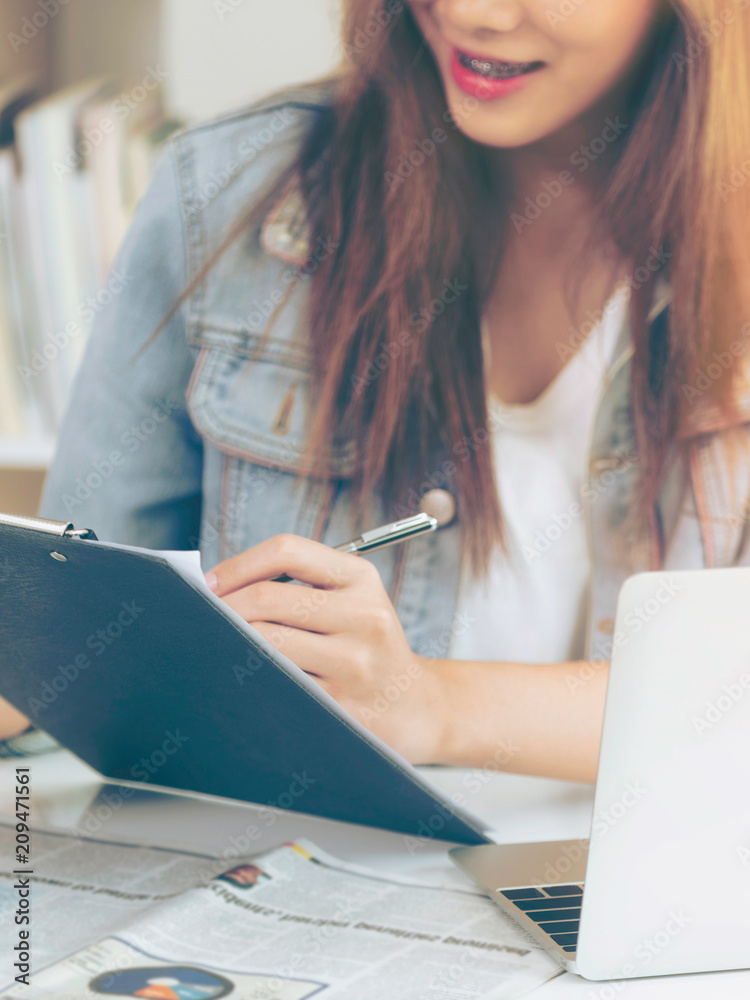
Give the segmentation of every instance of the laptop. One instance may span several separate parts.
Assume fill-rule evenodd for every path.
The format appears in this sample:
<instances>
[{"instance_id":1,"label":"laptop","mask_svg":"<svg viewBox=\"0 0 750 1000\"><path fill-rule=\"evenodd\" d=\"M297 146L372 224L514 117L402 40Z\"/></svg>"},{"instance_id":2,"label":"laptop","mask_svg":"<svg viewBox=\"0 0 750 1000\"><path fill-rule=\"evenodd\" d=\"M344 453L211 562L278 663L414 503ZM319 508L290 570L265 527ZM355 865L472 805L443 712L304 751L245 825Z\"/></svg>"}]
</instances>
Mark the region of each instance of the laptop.
<instances>
[{"instance_id":1,"label":"laptop","mask_svg":"<svg viewBox=\"0 0 750 1000\"><path fill-rule=\"evenodd\" d=\"M618 602L590 839L581 841L453 848L452 860L487 892L497 905L569 970L593 981L750 968L750 568L636 574L624 582Z\"/></svg>"}]
</instances>

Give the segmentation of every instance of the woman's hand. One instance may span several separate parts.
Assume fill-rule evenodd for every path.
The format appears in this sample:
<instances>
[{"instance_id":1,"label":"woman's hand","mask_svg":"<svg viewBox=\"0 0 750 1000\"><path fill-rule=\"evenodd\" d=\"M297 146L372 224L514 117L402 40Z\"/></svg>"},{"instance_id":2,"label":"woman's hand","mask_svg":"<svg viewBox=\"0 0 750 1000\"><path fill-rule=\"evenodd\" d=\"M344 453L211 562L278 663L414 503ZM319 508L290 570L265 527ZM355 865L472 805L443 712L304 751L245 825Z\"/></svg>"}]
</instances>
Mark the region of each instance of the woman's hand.
<instances>
[{"instance_id":1,"label":"woman's hand","mask_svg":"<svg viewBox=\"0 0 750 1000\"><path fill-rule=\"evenodd\" d=\"M375 567L367 560L294 535L278 535L218 566L205 578L216 594L278 649L312 677L357 720L413 763L441 763L490 771L499 770L592 782L596 774L608 670L606 664L563 663L545 664L429 660L413 653ZM308 586L272 581L285 573Z\"/></svg>"},{"instance_id":2,"label":"woman's hand","mask_svg":"<svg viewBox=\"0 0 750 1000\"><path fill-rule=\"evenodd\" d=\"M238 556L221 563L205 576L209 587L274 646L318 682L350 714L414 764L440 761L444 722L448 716L447 698L439 664L413 654L376 568L369 561L293 534L274 536ZM302 587L272 580L283 573L309 586Z\"/></svg>"},{"instance_id":3,"label":"woman's hand","mask_svg":"<svg viewBox=\"0 0 750 1000\"><path fill-rule=\"evenodd\" d=\"M22 733L29 727L29 720L13 706L0 697L0 741L9 739Z\"/></svg>"}]
</instances>

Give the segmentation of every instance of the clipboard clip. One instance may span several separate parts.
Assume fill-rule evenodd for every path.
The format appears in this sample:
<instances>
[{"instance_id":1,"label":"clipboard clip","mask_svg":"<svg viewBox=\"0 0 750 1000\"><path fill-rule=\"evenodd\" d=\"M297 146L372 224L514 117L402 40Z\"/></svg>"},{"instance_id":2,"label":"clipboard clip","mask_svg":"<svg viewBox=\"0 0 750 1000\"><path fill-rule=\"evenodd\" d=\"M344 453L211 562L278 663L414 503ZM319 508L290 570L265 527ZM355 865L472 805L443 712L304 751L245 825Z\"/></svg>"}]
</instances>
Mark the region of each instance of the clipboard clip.
<instances>
[{"instance_id":1,"label":"clipboard clip","mask_svg":"<svg viewBox=\"0 0 750 1000\"><path fill-rule=\"evenodd\" d=\"M58 537L93 540L98 541L97 536L91 528L76 529L72 522L59 521L4 513L0 513L0 524L39 531Z\"/></svg>"}]
</instances>

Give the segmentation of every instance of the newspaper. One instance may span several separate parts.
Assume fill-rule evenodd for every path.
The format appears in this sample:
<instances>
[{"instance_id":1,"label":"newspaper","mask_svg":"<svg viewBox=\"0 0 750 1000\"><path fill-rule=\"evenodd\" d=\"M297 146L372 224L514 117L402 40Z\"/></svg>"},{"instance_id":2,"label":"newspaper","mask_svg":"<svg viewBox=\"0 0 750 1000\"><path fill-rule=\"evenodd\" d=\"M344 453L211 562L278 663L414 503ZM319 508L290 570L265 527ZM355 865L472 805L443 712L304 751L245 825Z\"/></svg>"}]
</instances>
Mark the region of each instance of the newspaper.
<instances>
[{"instance_id":1,"label":"newspaper","mask_svg":"<svg viewBox=\"0 0 750 1000\"><path fill-rule=\"evenodd\" d=\"M253 858L239 858L228 871L214 857L33 831L30 937L30 974L17 980L17 929L13 927L14 885L13 827L0 825L0 929L4 943L0 957L0 996L68 1000L100 1000L104 996L164 998L182 1000L230 996L235 1000L344 1000L498 1000L522 995L562 971L559 965L473 888L442 887L382 874L336 860L307 841L287 844Z\"/></svg>"}]
</instances>

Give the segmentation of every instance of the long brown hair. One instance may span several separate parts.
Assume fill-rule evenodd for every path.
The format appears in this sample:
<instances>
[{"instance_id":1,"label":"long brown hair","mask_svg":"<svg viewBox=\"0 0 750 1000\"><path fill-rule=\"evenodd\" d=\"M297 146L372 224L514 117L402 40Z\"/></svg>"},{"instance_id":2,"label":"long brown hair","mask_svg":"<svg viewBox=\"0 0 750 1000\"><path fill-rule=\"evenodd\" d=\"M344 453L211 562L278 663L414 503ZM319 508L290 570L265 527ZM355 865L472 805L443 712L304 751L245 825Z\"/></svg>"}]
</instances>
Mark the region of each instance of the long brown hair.
<instances>
[{"instance_id":1,"label":"long brown hair","mask_svg":"<svg viewBox=\"0 0 750 1000\"><path fill-rule=\"evenodd\" d=\"M346 62L338 76L333 104L316 121L291 172L283 176L263 204L268 206L295 174L306 200L312 237L328 239L339 248L318 267L312 285L309 324L313 363L314 410L304 470L315 475L333 442L352 432L360 461L352 484L359 513L376 492L395 505L431 481L446 455L455 461L454 486L468 563L476 574L485 571L492 548L502 540L502 517L495 484L483 380L480 317L502 255L505 234L488 220L509 217L496 210L508 196L498 153L468 140L447 113L439 73L408 6L391 0L375 18L370 0L345 0L343 25ZM618 149L599 200L600 232L608 232L625 259L644 262L654 247L665 249L673 297L668 325L647 323L654 285L646 281L630 300L633 338L632 405L639 460L643 511L654 507L670 445L686 418L684 388L715 352L728 349L750 307L750 184L733 186L731 199L721 185L750 154L750 74L744 61L750 48L750 12L737 12L731 25L720 20L722 0L671 0L659 18L633 94L632 124ZM713 381L713 399L730 411L734 374ZM439 308L446 282L452 283L451 304ZM705 32L709 21L723 26L715 36Z\"/></svg>"}]
</instances>

